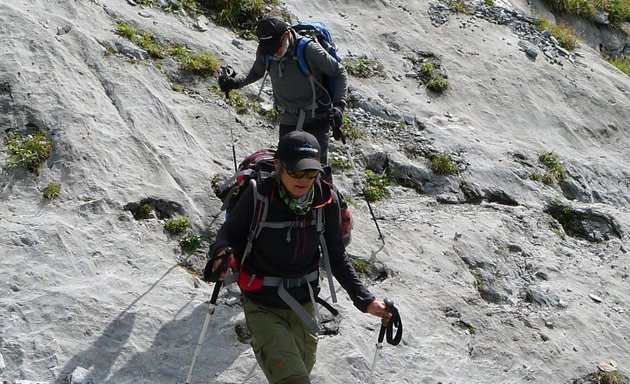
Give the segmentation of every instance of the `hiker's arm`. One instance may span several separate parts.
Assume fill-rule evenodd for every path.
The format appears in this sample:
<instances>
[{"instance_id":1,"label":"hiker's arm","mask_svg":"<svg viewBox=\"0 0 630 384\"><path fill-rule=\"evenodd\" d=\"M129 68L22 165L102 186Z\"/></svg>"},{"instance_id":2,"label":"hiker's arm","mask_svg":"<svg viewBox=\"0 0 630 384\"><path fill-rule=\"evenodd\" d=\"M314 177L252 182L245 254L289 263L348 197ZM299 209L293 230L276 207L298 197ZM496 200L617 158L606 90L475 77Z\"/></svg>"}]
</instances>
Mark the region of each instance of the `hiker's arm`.
<instances>
[{"instance_id":1,"label":"hiker's arm","mask_svg":"<svg viewBox=\"0 0 630 384\"><path fill-rule=\"evenodd\" d=\"M331 264L332 274L352 299L354 305L362 312L368 312L368 306L374 302L374 297L363 283L358 274L354 269L349 259L346 255L341 232L341 218L337 199L335 197L334 209L327 209L325 238Z\"/></svg>"},{"instance_id":2,"label":"hiker's arm","mask_svg":"<svg viewBox=\"0 0 630 384\"><path fill-rule=\"evenodd\" d=\"M338 105L342 103L345 108L345 98L347 94L348 84L348 77L347 72L344 66L329 54L318 44L311 43L306 46L305 53L305 58L310 68L315 68L330 77L335 79L335 93L332 97L333 104Z\"/></svg>"},{"instance_id":3,"label":"hiker's arm","mask_svg":"<svg viewBox=\"0 0 630 384\"><path fill-rule=\"evenodd\" d=\"M238 200L235 206L228 216L226 220L218 231L215 242L212 248L212 255L217 255L223 249L231 246L234 250L237 258L240 258L247 242L247 238L251 220L253 213L253 188L249 185Z\"/></svg>"},{"instance_id":4,"label":"hiker's arm","mask_svg":"<svg viewBox=\"0 0 630 384\"><path fill-rule=\"evenodd\" d=\"M253 83L260 79L265 75L266 69L263 56L257 53L256 58L252 66L247 74L240 74L236 76L236 78L239 84L239 88Z\"/></svg>"}]
</instances>

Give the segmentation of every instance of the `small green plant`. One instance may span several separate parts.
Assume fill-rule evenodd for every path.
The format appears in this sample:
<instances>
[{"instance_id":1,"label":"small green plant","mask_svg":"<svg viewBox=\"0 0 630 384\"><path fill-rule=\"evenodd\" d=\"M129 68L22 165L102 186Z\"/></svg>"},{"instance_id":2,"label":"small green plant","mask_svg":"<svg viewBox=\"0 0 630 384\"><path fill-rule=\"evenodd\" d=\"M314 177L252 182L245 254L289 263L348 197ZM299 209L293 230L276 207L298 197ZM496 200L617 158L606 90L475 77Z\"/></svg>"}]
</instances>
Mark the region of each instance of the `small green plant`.
<instances>
[{"instance_id":1,"label":"small green plant","mask_svg":"<svg viewBox=\"0 0 630 384\"><path fill-rule=\"evenodd\" d=\"M136 34L131 40L136 44L145 50L151 57L159 59L163 59L167 56L168 50L165 46L158 43L154 36L154 34L152 31L148 31L140 35Z\"/></svg>"},{"instance_id":2,"label":"small green plant","mask_svg":"<svg viewBox=\"0 0 630 384\"><path fill-rule=\"evenodd\" d=\"M342 124L341 129L344 135L347 140L357 140L365 137L365 131L359 127L352 123L346 114L343 114L342 120Z\"/></svg>"},{"instance_id":3,"label":"small green plant","mask_svg":"<svg viewBox=\"0 0 630 384\"><path fill-rule=\"evenodd\" d=\"M182 70L189 73L205 77L212 76L219 72L220 62L213 56L209 54L189 53L180 57Z\"/></svg>"},{"instance_id":4,"label":"small green plant","mask_svg":"<svg viewBox=\"0 0 630 384\"><path fill-rule=\"evenodd\" d=\"M622 384L626 383L624 375L618 371L598 371L596 375L598 379L597 383L602 384Z\"/></svg>"},{"instance_id":5,"label":"small green plant","mask_svg":"<svg viewBox=\"0 0 630 384\"><path fill-rule=\"evenodd\" d=\"M538 172L534 172L530 174L529 178L532 180L537 182L541 182L543 178L543 176Z\"/></svg>"},{"instance_id":6,"label":"small green plant","mask_svg":"<svg viewBox=\"0 0 630 384\"><path fill-rule=\"evenodd\" d=\"M249 98L238 92L232 92L230 95L229 103L235 110L237 114L243 114L247 113L251 109L255 109L254 105Z\"/></svg>"},{"instance_id":7,"label":"small green plant","mask_svg":"<svg viewBox=\"0 0 630 384\"><path fill-rule=\"evenodd\" d=\"M124 21L118 21L117 24L117 33L121 36L130 40L134 40L133 39L137 33L137 31L135 27L134 27L130 24Z\"/></svg>"},{"instance_id":8,"label":"small green plant","mask_svg":"<svg viewBox=\"0 0 630 384\"><path fill-rule=\"evenodd\" d=\"M171 87L175 92L182 93L186 93L186 88L184 85L180 84L173 83Z\"/></svg>"},{"instance_id":9,"label":"small green plant","mask_svg":"<svg viewBox=\"0 0 630 384\"><path fill-rule=\"evenodd\" d=\"M456 0L458 1L453 1L449 4L455 12L463 14L470 15L472 12L469 6L463 1L462 1Z\"/></svg>"},{"instance_id":10,"label":"small green plant","mask_svg":"<svg viewBox=\"0 0 630 384\"><path fill-rule=\"evenodd\" d=\"M438 75L434 77L427 83L427 88L432 91L440 93L444 91L448 88L448 80L442 76Z\"/></svg>"},{"instance_id":11,"label":"small green plant","mask_svg":"<svg viewBox=\"0 0 630 384\"><path fill-rule=\"evenodd\" d=\"M342 170L347 170L352 168L351 164L349 160L343 157L338 156L334 156L331 160L330 165L334 168Z\"/></svg>"},{"instance_id":12,"label":"small green plant","mask_svg":"<svg viewBox=\"0 0 630 384\"><path fill-rule=\"evenodd\" d=\"M363 275L370 277L372 274L372 269L368 261L361 259L357 258L353 258L352 257L351 262L355 271Z\"/></svg>"},{"instance_id":13,"label":"small green plant","mask_svg":"<svg viewBox=\"0 0 630 384\"><path fill-rule=\"evenodd\" d=\"M59 197L61 186L59 183L50 183L43 191L43 197L47 199L54 199L58 197Z\"/></svg>"},{"instance_id":14,"label":"small green plant","mask_svg":"<svg viewBox=\"0 0 630 384\"><path fill-rule=\"evenodd\" d=\"M9 155L6 160L9 167L14 167L25 166L28 171L39 175L41 163L48 159L52 150L53 143L51 139L48 139L45 133L38 129L34 134L25 136L18 135L18 133L10 132L7 137L6 144L9 151Z\"/></svg>"},{"instance_id":15,"label":"small green plant","mask_svg":"<svg viewBox=\"0 0 630 384\"><path fill-rule=\"evenodd\" d=\"M484 0L484 4L491 7L495 5L495 1L493 0Z\"/></svg>"},{"instance_id":16,"label":"small green plant","mask_svg":"<svg viewBox=\"0 0 630 384\"><path fill-rule=\"evenodd\" d=\"M238 31L249 31L253 32L255 28L256 22L262 18L266 11L267 4L262 0L217 0L211 1L205 0L198 3L206 8L212 16L216 16L217 22L221 25L229 27ZM276 1L267 1L272 4Z\"/></svg>"},{"instance_id":17,"label":"small green plant","mask_svg":"<svg viewBox=\"0 0 630 384\"><path fill-rule=\"evenodd\" d=\"M373 202L383 199L389 196L389 192L388 187L390 182L388 176L380 176L376 175L373 171L367 169L366 174L366 181L363 192L365 197L368 201Z\"/></svg>"},{"instance_id":18,"label":"small green plant","mask_svg":"<svg viewBox=\"0 0 630 384\"><path fill-rule=\"evenodd\" d=\"M179 244L181 248L184 252L194 252L199 246L201 242L201 240L199 236L195 234L189 232L187 235L182 238L179 242Z\"/></svg>"},{"instance_id":19,"label":"small green plant","mask_svg":"<svg viewBox=\"0 0 630 384\"><path fill-rule=\"evenodd\" d=\"M550 179L552 184L554 179L559 182L564 181L566 172L565 168L559 160L558 155L552 152L545 152L539 156L539 161L543 164L547 171L543 180L546 179Z\"/></svg>"},{"instance_id":20,"label":"small green plant","mask_svg":"<svg viewBox=\"0 0 630 384\"><path fill-rule=\"evenodd\" d=\"M190 224L188 217L183 217L168 219L164 225L164 229L168 232L172 234L180 234L185 232L189 228Z\"/></svg>"},{"instance_id":21,"label":"small green plant","mask_svg":"<svg viewBox=\"0 0 630 384\"><path fill-rule=\"evenodd\" d=\"M628 76L630 76L630 56L620 59L607 59L610 63Z\"/></svg>"},{"instance_id":22,"label":"small green plant","mask_svg":"<svg viewBox=\"0 0 630 384\"><path fill-rule=\"evenodd\" d=\"M361 78L368 78L377 76L384 77L385 75L384 68L382 64L377 61L373 59L369 59L363 58L355 59L349 58L343 60L343 64L347 71L349 75Z\"/></svg>"},{"instance_id":23,"label":"small green plant","mask_svg":"<svg viewBox=\"0 0 630 384\"><path fill-rule=\"evenodd\" d=\"M132 209L132 213L133 215L136 220L142 220L147 219L151 216L152 212L156 209L149 203L145 203L140 205L134 209Z\"/></svg>"},{"instance_id":24,"label":"small green plant","mask_svg":"<svg viewBox=\"0 0 630 384\"><path fill-rule=\"evenodd\" d=\"M431 63L423 63L420 68L420 73L424 76L428 78L432 78L435 76L436 72L435 66Z\"/></svg>"},{"instance_id":25,"label":"small green plant","mask_svg":"<svg viewBox=\"0 0 630 384\"><path fill-rule=\"evenodd\" d=\"M430 160L430 166L433 172L442 175L455 175L459 173L459 169L456 164L452 159L450 155L446 154L442 154L434 157Z\"/></svg>"},{"instance_id":26,"label":"small green plant","mask_svg":"<svg viewBox=\"0 0 630 384\"><path fill-rule=\"evenodd\" d=\"M571 28L566 25L562 24L554 24L543 18L537 26L539 30L543 31L547 31L557 39L560 45L564 48L568 50L574 50L577 45L577 37L575 33Z\"/></svg>"},{"instance_id":27,"label":"small green plant","mask_svg":"<svg viewBox=\"0 0 630 384\"><path fill-rule=\"evenodd\" d=\"M481 274L478 270L471 270L471 273L475 280L475 284L478 292L480 292L484 291L484 285L483 280Z\"/></svg>"}]
</instances>

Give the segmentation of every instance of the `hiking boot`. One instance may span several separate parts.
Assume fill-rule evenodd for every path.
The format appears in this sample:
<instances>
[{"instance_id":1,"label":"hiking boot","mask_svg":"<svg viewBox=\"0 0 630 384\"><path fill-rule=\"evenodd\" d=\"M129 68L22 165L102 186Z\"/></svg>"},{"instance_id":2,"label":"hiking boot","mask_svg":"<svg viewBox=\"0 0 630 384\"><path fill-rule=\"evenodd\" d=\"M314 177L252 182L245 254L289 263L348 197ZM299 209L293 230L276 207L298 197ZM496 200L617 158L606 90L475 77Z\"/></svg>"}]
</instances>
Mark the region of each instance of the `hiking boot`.
<instances>
[{"instance_id":1,"label":"hiking boot","mask_svg":"<svg viewBox=\"0 0 630 384\"><path fill-rule=\"evenodd\" d=\"M342 236L343 242L346 247L350 244L351 240L351 233L353 226L352 212L348 209L346 204L346 207L341 210L341 226Z\"/></svg>"}]
</instances>

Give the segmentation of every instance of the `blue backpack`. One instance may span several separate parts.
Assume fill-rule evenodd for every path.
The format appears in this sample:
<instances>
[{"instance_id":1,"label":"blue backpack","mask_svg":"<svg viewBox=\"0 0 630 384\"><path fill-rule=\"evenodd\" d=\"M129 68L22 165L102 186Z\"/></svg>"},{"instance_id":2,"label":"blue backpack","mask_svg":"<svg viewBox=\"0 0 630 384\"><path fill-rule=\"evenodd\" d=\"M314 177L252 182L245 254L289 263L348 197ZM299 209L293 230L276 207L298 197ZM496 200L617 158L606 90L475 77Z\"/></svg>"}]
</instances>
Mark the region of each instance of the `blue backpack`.
<instances>
[{"instance_id":1,"label":"blue backpack","mask_svg":"<svg viewBox=\"0 0 630 384\"><path fill-rule=\"evenodd\" d=\"M341 61L337 47L328 28L324 22L318 21L311 22L302 22L290 27L295 31L298 36L296 50L298 65L302 73L309 78L314 95L316 85L323 89L327 94L331 104L336 88L335 79L324 75L322 79L315 79L312 75L311 71L304 56L305 47L311 42L315 42L321 45L327 53L339 62ZM271 56L267 54L264 58L265 64L268 71L271 60ZM267 75L266 74L260 89L261 92ZM313 100L313 106L314 108L317 100Z\"/></svg>"},{"instance_id":2,"label":"blue backpack","mask_svg":"<svg viewBox=\"0 0 630 384\"><path fill-rule=\"evenodd\" d=\"M296 49L298 64L302 72L306 76L311 76L311 72L304 56L304 49L311 41L315 41L321 45L325 51L339 62L341 61L336 44L334 42L331 34L324 22L303 22L291 27L301 38L298 40ZM328 78L325 74L320 84L332 99L335 91L335 79ZM314 79L316 83L318 80Z\"/></svg>"}]
</instances>

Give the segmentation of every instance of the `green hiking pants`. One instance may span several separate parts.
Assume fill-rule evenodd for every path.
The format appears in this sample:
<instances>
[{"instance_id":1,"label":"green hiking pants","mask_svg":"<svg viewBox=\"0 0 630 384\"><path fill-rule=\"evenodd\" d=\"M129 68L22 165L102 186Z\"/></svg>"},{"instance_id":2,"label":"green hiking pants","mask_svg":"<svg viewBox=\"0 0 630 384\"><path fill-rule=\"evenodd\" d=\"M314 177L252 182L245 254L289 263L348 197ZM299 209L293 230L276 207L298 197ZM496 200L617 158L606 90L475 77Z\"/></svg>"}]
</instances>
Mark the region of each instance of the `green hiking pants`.
<instances>
[{"instance_id":1,"label":"green hiking pants","mask_svg":"<svg viewBox=\"0 0 630 384\"><path fill-rule=\"evenodd\" d=\"M316 361L317 335L312 334L307 326L293 310L275 308L262 305L244 296L243 304L246 321L253 338L253 349L258 363L270 384L310 384L309 374ZM310 315L314 315L313 303L308 303L303 305Z\"/></svg>"}]
</instances>

